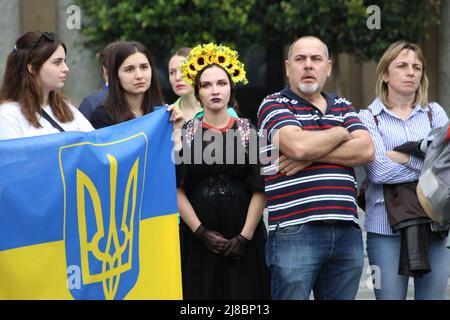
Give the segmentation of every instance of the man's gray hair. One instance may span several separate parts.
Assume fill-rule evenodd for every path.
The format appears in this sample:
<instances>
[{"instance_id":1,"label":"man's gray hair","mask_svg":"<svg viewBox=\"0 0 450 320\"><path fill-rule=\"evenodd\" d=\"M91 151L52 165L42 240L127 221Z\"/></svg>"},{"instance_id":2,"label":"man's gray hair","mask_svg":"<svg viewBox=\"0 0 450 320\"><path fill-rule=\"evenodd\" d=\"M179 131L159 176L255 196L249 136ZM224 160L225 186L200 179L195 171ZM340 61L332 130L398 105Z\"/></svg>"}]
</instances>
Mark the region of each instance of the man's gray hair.
<instances>
[{"instance_id":1,"label":"man's gray hair","mask_svg":"<svg viewBox=\"0 0 450 320\"><path fill-rule=\"evenodd\" d=\"M302 36L293 41L290 46L289 46L287 59L289 60L291 57L293 47L297 41L298 41L305 38L311 38L319 40L322 44L323 44L325 53L326 59L329 59L329 51L327 46L324 41L323 41L319 38L315 36Z\"/></svg>"}]
</instances>

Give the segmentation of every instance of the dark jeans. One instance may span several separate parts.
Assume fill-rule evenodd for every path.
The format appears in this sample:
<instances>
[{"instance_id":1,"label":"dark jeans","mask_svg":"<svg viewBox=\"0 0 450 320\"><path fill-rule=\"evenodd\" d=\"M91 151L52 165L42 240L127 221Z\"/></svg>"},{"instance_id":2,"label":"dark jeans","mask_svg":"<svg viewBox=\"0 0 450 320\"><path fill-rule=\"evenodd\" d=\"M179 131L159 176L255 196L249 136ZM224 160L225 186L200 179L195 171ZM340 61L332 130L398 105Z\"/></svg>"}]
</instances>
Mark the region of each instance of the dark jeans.
<instances>
[{"instance_id":1,"label":"dark jeans","mask_svg":"<svg viewBox=\"0 0 450 320\"><path fill-rule=\"evenodd\" d=\"M269 233L269 237L266 248L266 260L271 271L272 281L272 299L291 299L304 300L308 299L312 290L316 299L333 299L352 300L356 296L364 263L362 237L361 231L352 224L326 224L306 223L300 225L290 226L278 229Z\"/></svg>"}]
</instances>

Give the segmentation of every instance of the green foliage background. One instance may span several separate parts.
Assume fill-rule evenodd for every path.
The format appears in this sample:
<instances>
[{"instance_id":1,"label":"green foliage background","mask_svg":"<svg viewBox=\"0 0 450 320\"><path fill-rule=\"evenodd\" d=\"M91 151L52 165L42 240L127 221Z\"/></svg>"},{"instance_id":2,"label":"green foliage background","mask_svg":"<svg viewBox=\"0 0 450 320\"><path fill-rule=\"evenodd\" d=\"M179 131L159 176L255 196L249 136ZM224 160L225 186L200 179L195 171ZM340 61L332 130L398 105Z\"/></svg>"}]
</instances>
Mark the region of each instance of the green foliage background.
<instances>
[{"instance_id":1,"label":"green foliage background","mask_svg":"<svg viewBox=\"0 0 450 320\"><path fill-rule=\"evenodd\" d=\"M174 49L180 46L192 46L196 44L212 41L237 47L248 48L254 41L252 36L261 33L262 25L249 16L257 6L257 0L227 0L222 2L207 0L127 0L123 1L105 0L78 0L77 2L88 16L83 22L82 31L86 39L85 45L98 49L110 42L118 39L139 41L145 44L153 54L159 57L165 57Z\"/></svg>"},{"instance_id":2,"label":"green foliage background","mask_svg":"<svg viewBox=\"0 0 450 320\"><path fill-rule=\"evenodd\" d=\"M230 45L242 52L254 47L266 48L269 44L278 43L287 44L300 35L313 34L322 37L329 46L332 53L350 52L363 59L377 59L389 44L399 39L404 39L415 42L422 40L428 27L438 22L440 1L432 0L391 0L387 1L365 0L284 0L280 1L266 0L225 0L221 1L201 0L80 0L76 1L84 12L82 32L85 36L87 46L98 50L109 42L119 39L142 41L156 56L165 57L176 47L196 44L211 41ZM381 30L369 30L366 25L368 15L367 10L368 5L378 5L381 9Z\"/></svg>"}]
</instances>

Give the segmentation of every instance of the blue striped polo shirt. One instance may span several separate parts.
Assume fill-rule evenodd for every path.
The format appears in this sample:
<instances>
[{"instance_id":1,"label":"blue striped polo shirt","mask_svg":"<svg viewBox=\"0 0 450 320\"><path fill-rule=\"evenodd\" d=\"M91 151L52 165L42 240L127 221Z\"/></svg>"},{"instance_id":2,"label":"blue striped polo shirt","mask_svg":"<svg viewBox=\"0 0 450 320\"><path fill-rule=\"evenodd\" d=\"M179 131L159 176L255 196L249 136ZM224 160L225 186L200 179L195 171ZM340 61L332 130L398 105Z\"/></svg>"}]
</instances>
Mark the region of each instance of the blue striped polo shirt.
<instances>
[{"instance_id":1,"label":"blue striped polo shirt","mask_svg":"<svg viewBox=\"0 0 450 320\"><path fill-rule=\"evenodd\" d=\"M265 174L265 191L269 216L269 230L275 230L276 226L283 227L315 221L326 220L341 220L352 221L357 224L356 187L356 181L353 168L329 163L315 162L308 167L289 177L284 174L277 173L274 165L268 165L262 169ZM261 104L258 111L258 126L261 135L265 135L268 144L260 149L262 156L267 155L269 150L277 149L271 142L272 136L280 128L290 125L298 126L305 130L319 131L338 126L344 126L350 133L356 130L367 130L359 119L357 114L351 103L344 98L335 95L322 93L327 102L327 109L325 114L308 101L298 96L287 87L280 92L266 97Z\"/></svg>"}]
</instances>

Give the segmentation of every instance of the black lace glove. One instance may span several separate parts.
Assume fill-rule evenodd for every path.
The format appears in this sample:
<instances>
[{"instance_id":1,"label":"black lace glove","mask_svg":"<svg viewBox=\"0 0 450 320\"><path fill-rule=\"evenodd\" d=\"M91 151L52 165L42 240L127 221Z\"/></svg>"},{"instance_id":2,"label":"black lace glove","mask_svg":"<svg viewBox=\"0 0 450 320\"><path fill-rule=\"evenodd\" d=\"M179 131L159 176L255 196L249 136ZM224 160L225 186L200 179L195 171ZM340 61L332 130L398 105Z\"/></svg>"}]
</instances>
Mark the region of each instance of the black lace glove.
<instances>
[{"instance_id":1,"label":"black lace glove","mask_svg":"<svg viewBox=\"0 0 450 320\"><path fill-rule=\"evenodd\" d=\"M227 241L224 250L224 255L226 256L230 256L237 260L241 259L244 255L250 241L240 234Z\"/></svg>"},{"instance_id":2,"label":"black lace glove","mask_svg":"<svg viewBox=\"0 0 450 320\"><path fill-rule=\"evenodd\" d=\"M215 253L218 254L222 253L226 244L227 244L228 240L224 238L221 234L215 231L210 230L206 229L203 225L200 225L194 233L197 238L210 250Z\"/></svg>"}]
</instances>

